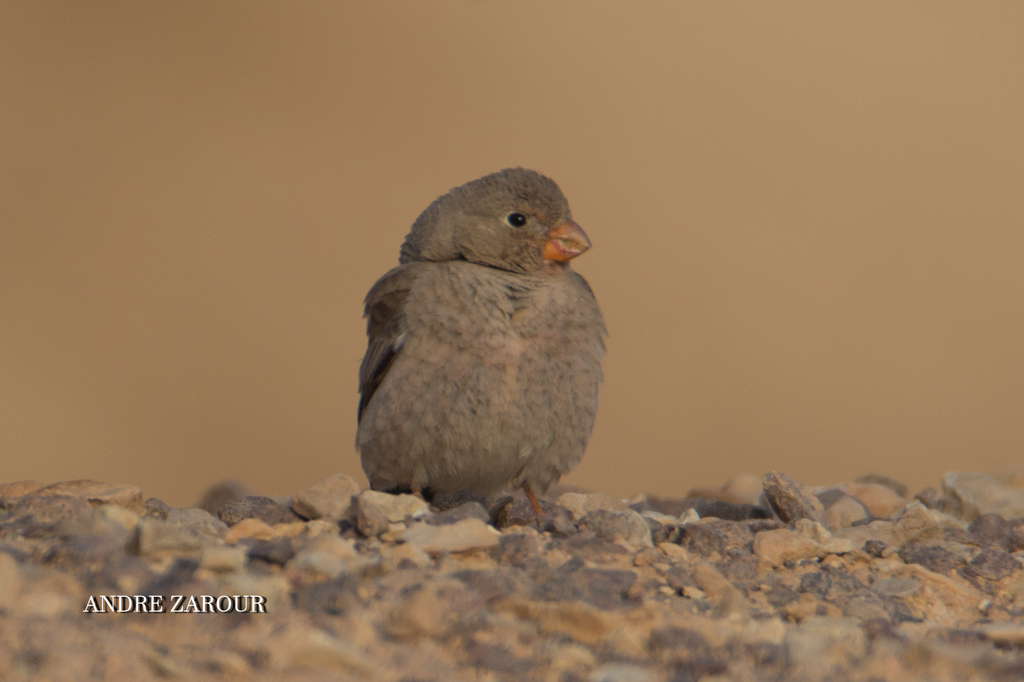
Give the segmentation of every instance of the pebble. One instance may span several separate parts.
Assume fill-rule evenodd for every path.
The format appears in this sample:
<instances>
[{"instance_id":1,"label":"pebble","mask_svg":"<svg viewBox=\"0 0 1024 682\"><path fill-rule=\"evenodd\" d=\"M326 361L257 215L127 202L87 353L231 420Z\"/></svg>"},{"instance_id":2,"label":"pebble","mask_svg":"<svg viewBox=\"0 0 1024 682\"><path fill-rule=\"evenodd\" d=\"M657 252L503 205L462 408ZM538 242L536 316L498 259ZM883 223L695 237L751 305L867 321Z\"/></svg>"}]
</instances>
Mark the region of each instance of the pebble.
<instances>
[{"instance_id":1,"label":"pebble","mask_svg":"<svg viewBox=\"0 0 1024 682\"><path fill-rule=\"evenodd\" d=\"M96 515L96 508L80 497L51 497L32 494L20 497L0 498L0 509L4 512L0 517L0 536L14 536L29 535L35 537L67 537L88 532L92 529Z\"/></svg>"},{"instance_id":2,"label":"pebble","mask_svg":"<svg viewBox=\"0 0 1024 682\"><path fill-rule=\"evenodd\" d=\"M436 525L422 523L414 524L399 535L398 539L415 546L424 552L434 555L444 552L455 553L489 548L498 545L501 534L491 526L476 518L467 518L452 524Z\"/></svg>"},{"instance_id":3,"label":"pebble","mask_svg":"<svg viewBox=\"0 0 1024 682\"><path fill-rule=\"evenodd\" d=\"M160 556L178 556L197 557L201 555L206 545L217 541L204 534L195 531L185 526L151 518L143 518L138 525L138 553L143 556L156 558Z\"/></svg>"},{"instance_id":4,"label":"pebble","mask_svg":"<svg viewBox=\"0 0 1024 682\"><path fill-rule=\"evenodd\" d=\"M705 562L701 562L696 565L693 572L694 578L701 590L716 603L712 615L717 618L747 619L748 611L745 596L712 566Z\"/></svg>"},{"instance_id":5,"label":"pebble","mask_svg":"<svg viewBox=\"0 0 1024 682\"><path fill-rule=\"evenodd\" d=\"M614 511L603 509L597 509L586 514L578 521L580 526L594 531L598 536L607 541L619 543L631 549L636 549L653 546L650 527L641 515L634 511L627 508L621 511Z\"/></svg>"},{"instance_id":6,"label":"pebble","mask_svg":"<svg viewBox=\"0 0 1024 682\"><path fill-rule=\"evenodd\" d=\"M1022 569L1022 564L1002 548L997 546L990 546L973 557L965 568L966 574L995 581L1007 577L1013 573Z\"/></svg>"},{"instance_id":7,"label":"pebble","mask_svg":"<svg viewBox=\"0 0 1024 682\"><path fill-rule=\"evenodd\" d=\"M367 537L376 537L390 530L393 522L389 517L389 510L382 504L378 504L371 496L361 496L356 499L354 506L356 525L360 533ZM398 513L392 512L393 516L397 517Z\"/></svg>"},{"instance_id":8,"label":"pebble","mask_svg":"<svg viewBox=\"0 0 1024 682\"><path fill-rule=\"evenodd\" d=\"M942 486L948 511L969 523L986 514L997 514L1007 519L1024 517L1024 487L1008 484L1012 477L999 478L995 476L980 473L952 472L942 476Z\"/></svg>"},{"instance_id":9,"label":"pebble","mask_svg":"<svg viewBox=\"0 0 1024 682\"><path fill-rule=\"evenodd\" d=\"M920 584L915 580L907 578L881 578L872 583L872 589L877 593L884 596L898 597L905 598L914 595L920 588Z\"/></svg>"},{"instance_id":10,"label":"pebble","mask_svg":"<svg viewBox=\"0 0 1024 682\"><path fill-rule=\"evenodd\" d=\"M144 511L141 489L136 486L120 484L109 484L91 480L75 480L52 484L36 490L31 494L45 497L62 496L80 497L92 504L115 504L139 513Z\"/></svg>"},{"instance_id":11,"label":"pebble","mask_svg":"<svg viewBox=\"0 0 1024 682\"><path fill-rule=\"evenodd\" d=\"M570 493L563 494L557 498L556 504L569 510L575 520L579 520L590 512L598 510L617 511L625 511L629 509L628 505L621 500L605 493Z\"/></svg>"},{"instance_id":12,"label":"pebble","mask_svg":"<svg viewBox=\"0 0 1024 682\"><path fill-rule=\"evenodd\" d=\"M219 573L234 571L244 568L248 561L247 553L244 548L238 547L216 546L207 546L203 550L200 562L200 567Z\"/></svg>"},{"instance_id":13,"label":"pebble","mask_svg":"<svg viewBox=\"0 0 1024 682\"><path fill-rule=\"evenodd\" d=\"M186 527L195 532L213 537L221 537L225 535L229 526L204 509L196 508L183 508L179 509L172 509L168 512L165 521Z\"/></svg>"},{"instance_id":14,"label":"pebble","mask_svg":"<svg viewBox=\"0 0 1024 682\"><path fill-rule=\"evenodd\" d=\"M264 540L271 539L274 535L273 529L266 523L257 519L251 518L246 518L235 524L225 533L224 537L225 543L234 544L244 538L251 538Z\"/></svg>"},{"instance_id":15,"label":"pebble","mask_svg":"<svg viewBox=\"0 0 1024 682\"><path fill-rule=\"evenodd\" d=\"M140 517L137 513L119 505L109 504L98 506L99 516L116 524L127 531L134 531L138 524Z\"/></svg>"},{"instance_id":16,"label":"pebble","mask_svg":"<svg viewBox=\"0 0 1024 682\"><path fill-rule=\"evenodd\" d=\"M409 494L402 494L396 495L370 490L365 490L357 495L357 504L361 507L372 507L383 513L383 517L390 523L404 522L407 518L418 519L432 514L429 504L419 497Z\"/></svg>"},{"instance_id":17,"label":"pebble","mask_svg":"<svg viewBox=\"0 0 1024 682\"><path fill-rule=\"evenodd\" d=\"M952 625L961 623L962 611L973 611L982 599L982 594L969 583L962 579L939 574L925 567L915 564L911 564L899 571L900 577L909 577L918 582L922 588L905 600L913 616L941 625Z\"/></svg>"},{"instance_id":18,"label":"pebble","mask_svg":"<svg viewBox=\"0 0 1024 682\"><path fill-rule=\"evenodd\" d=\"M406 564L420 568L431 566L434 563L430 556L415 544L406 542L406 543L395 545L386 545L381 548L382 557L389 561L395 566L399 566Z\"/></svg>"},{"instance_id":19,"label":"pebble","mask_svg":"<svg viewBox=\"0 0 1024 682\"><path fill-rule=\"evenodd\" d=\"M343 573L347 571L357 570L367 563L366 557L360 556L356 550L354 541L331 535L323 534L312 539L306 546L287 561L286 568L293 571L306 571L322 575L330 579L336 578Z\"/></svg>"},{"instance_id":20,"label":"pebble","mask_svg":"<svg viewBox=\"0 0 1024 682\"><path fill-rule=\"evenodd\" d=\"M440 524L453 523L466 518L476 518L486 523L490 523L491 519L491 515L485 507L477 500L462 503L454 507L450 507L434 517L426 517L427 522Z\"/></svg>"},{"instance_id":21,"label":"pebble","mask_svg":"<svg viewBox=\"0 0 1024 682\"><path fill-rule=\"evenodd\" d=\"M304 520L292 511L289 507L265 496L250 495L227 503L217 514L218 518L230 527L247 518L254 518L262 521L270 525L300 521Z\"/></svg>"},{"instance_id":22,"label":"pebble","mask_svg":"<svg viewBox=\"0 0 1024 682\"><path fill-rule=\"evenodd\" d=\"M348 517L352 502L352 497L360 493L360 486L354 479L346 474L336 474L304 490L293 497L290 503L292 510L300 516L306 519L317 519L340 520Z\"/></svg>"},{"instance_id":23,"label":"pebble","mask_svg":"<svg viewBox=\"0 0 1024 682\"><path fill-rule=\"evenodd\" d=\"M843 484L841 487L846 494L860 502L873 518L888 518L905 505L907 500L887 485L871 482L854 482Z\"/></svg>"},{"instance_id":24,"label":"pebble","mask_svg":"<svg viewBox=\"0 0 1024 682\"><path fill-rule=\"evenodd\" d=\"M497 512L495 520L495 527L502 529L517 526L536 526L538 520L530 502L525 499L514 501L510 500ZM576 531L576 525L570 510L545 500L539 500L542 511L540 522L543 526L543 530L565 535Z\"/></svg>"},{"instance_id":25,"label":"pebble","mask_svg":"<svg viewBox=\"0 0 1024 682\"><path fill-rule=\"evenodd\" d=\"M822 504L810 491L808 487L779 472L772 472L764 476L763 480L764 492L768 502L782 521L786 523L791 523L803 517L822 524L828 524Z\"/></svg>"},{"instance_id":26,"label":"pebble","mask_svg":"<svg viewBox=\"0 0 1024 682\"><path fill-rule=\"evenodd\" d=\"M31 493L41 488L43 486L36 481L30 480L20 481L0 484L0 498L7 497L20 497Z\"/></svg>"},{"instance_id":27,"label":"pebble","mask_svg":"<svg viewBox=\"0 0 1024 682\"><path fill-rule=\"evenodd\" d=\"M1015 551L1021 539L1013 525L998 514L985 514L971 522L967 530L980 545L985 547L996 544L1011 552Z\"/></svg>"},{"instance_id":28,"label":"pebble","mask_svg":"<svg viewBox=\"0 0 1024 682\"><path fill-rule=\"evenodd\" d=\"M665 525L672 524L680 524L681 522L680 518L671 516L651 510L640 512L641 517L645 519L649 519Z\"/></svg>"},{"instance_id":29,"label":"pebble","mask_svg":"<svg viewBox=\"0 0 1024 682\"><path fill-rule=\"evenodd\" d=\"M785 528L772 530L768 530L757 533L754 538L753 551L761 560L764 567L777 567L789 562L793 562L818 556L819 545L816 541Z\"/></svg>"},{"instance_id":30,"label":"pebble","mask_svg":"<svg viewBox=\"0 0 1024 682\"><path fill-rule=\"evenodd\" d=\"M944 528L936 517L937 512L928 509L918 501L914 501L905 507L902 513L891 527L891 538L888 544L900 546L909 543L918 543L941 540L944 536Z\"/></svg>"},{"instance_id":31,"label":"pebble","mask_svg":"<svg viewBox=\"0 0 1024 682\"><path fill-rule=\"evenodd\" d=\"M702 518L718 518L733 521L739 521L753 519L765 519L774 518L774 512L767 506L744 504L737 504L709 498L700 498L692 500L693 506L689 511L694 511Z\"/></svg>"},{"instance_id":32,"label":"pebble","mask_svg":"<svg viewBox=\"0 0 1024 682\"><path fill-rule=\"evenodd\" d=\"M680 515L679 519L681 524L685 524L694 523L701 520L701 518L697 511L691 508Z\"/></svg>"},{"instance_id":33,"label":"pebble","mask_svg":"<svg viewBox=\"0 0 1024 682\"><path fill-rule=\"evenodd\" d=\"M1020 623L1001 623L997 624L982 625L981 631L986 638L992 641L997 642L1016 645L1024 645L1024 624Z\"/></svg>"},{"instance_id":34,"label":"pebble","mask_svg":"<svg viewBox=\"0 0 1024 682\"><path fill-rule=\"evenodd\" d=\"M850 527L855 523L869 519L869 512L862 503L853 497L843 494L825 509L825 517L829 527L834 530Z\"/></svg>"}]
</instances>

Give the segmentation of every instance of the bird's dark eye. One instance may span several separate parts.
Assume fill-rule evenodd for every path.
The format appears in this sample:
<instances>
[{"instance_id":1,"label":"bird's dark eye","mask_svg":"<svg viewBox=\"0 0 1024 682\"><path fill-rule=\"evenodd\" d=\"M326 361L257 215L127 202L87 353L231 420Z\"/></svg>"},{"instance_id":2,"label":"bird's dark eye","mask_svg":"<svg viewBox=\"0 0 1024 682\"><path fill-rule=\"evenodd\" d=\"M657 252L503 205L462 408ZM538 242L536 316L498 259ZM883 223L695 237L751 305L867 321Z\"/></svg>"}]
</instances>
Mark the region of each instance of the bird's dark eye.
<instances>
[{"instance_id":1,"label":"bird's dark eye","mask_svg":"<svg viewBox=\"0 0 1024 682\"><path fill-rule=\"evenodd\" d=\"M527 221L527 217L523 213L517 212L511 212L506 217L506 222L511 226L516 228L524 226Z\"/></svg>"}]
</instances>

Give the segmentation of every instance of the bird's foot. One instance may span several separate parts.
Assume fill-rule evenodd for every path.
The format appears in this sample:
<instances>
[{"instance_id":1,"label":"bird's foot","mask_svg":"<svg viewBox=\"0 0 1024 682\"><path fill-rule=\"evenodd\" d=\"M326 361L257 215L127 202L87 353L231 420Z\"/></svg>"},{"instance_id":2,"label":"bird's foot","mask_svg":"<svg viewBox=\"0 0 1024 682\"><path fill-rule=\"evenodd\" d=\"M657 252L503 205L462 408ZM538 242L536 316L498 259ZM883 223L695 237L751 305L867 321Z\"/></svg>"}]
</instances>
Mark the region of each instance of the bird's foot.
<instances>
[{"instance_id":1,"label":"bird's foot","mask_svg":"<svg viewBox=\"0 0 1024 682\"><path fill-rule=\"evenodd\" d=\"M542 531L543 527L542 520L542 509L540 504L528 483L524 481L521 486L534 511L536 518L538 531Z\"/></svg>"},{"instance_id":2,"label":"bird's foot","mask_svg":"<svg viewBox=\"0 0 1024 682\"><path fill-rule=\"evenodd\" d=\"M425 499L422 488L418 480L414 476L410 483L410 488L411 494L422 500L429 502L429 501Z\"/></svg>"}]
</instances>

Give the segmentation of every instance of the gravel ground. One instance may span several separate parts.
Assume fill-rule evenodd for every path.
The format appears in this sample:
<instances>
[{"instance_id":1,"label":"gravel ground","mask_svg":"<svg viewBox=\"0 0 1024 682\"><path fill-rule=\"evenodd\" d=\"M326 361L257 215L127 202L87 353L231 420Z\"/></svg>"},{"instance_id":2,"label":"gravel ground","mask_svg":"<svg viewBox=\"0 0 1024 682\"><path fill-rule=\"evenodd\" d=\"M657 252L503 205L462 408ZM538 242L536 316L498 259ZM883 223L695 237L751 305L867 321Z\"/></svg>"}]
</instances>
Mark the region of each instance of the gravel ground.
<instances>
[{"instance_id":1,"label":"gravel ground","mask_svg":"<svg viewBox=\"0 0 1024 682\"><path fill-rule=\"evenodd\" d=\"M955 473L911 497L903 484L877 475L813 490L778 472L760 478L738 477L718 490L694 491L681 499L640 495L627 501L594 492L556 491L545 498L541 531L525 499L432 500L364 491L348 476L337 475L284 500L253 496L228 483L206 492L199 507L175 509L129 485L74 480L47 486L28 481L0 485L0 680L110 680L187 679L448 681L471 680L630 682L757 680L1024 680L1024 477Z\"/></svg>"}]
</instances>

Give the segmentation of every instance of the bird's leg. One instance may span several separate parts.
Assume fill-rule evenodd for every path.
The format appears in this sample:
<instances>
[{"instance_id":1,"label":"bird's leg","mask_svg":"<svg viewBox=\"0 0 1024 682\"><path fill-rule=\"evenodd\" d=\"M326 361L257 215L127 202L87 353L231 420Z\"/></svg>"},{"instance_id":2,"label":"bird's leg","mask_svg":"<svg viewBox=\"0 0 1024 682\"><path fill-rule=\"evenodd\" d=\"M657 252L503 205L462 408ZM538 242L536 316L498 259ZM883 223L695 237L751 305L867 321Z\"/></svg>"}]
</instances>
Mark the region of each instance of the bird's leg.
<instances>
[{"instance_id":1,"label":"bird's leg","mask_svg":"<svg viewBox=\"0 0 1024 682\"><path fill-rule=\"evenodd\" d=\"M524 481L521 486L529 501L535 513L537 520L537 525L539 531L542 528L541 519L542 510L540 504L528 483Z\"/></svg>"},{"instance_id":2,"label":"bird's leg","mask_svg":"<svg viewBox=\"0 0 1024 682\"><path fill-rule=\"evenodd\" d=\"M423 500L422 489L416 476L414 475L411 480L410 485L411 494Z\"/></svg>"}]
</instances>

